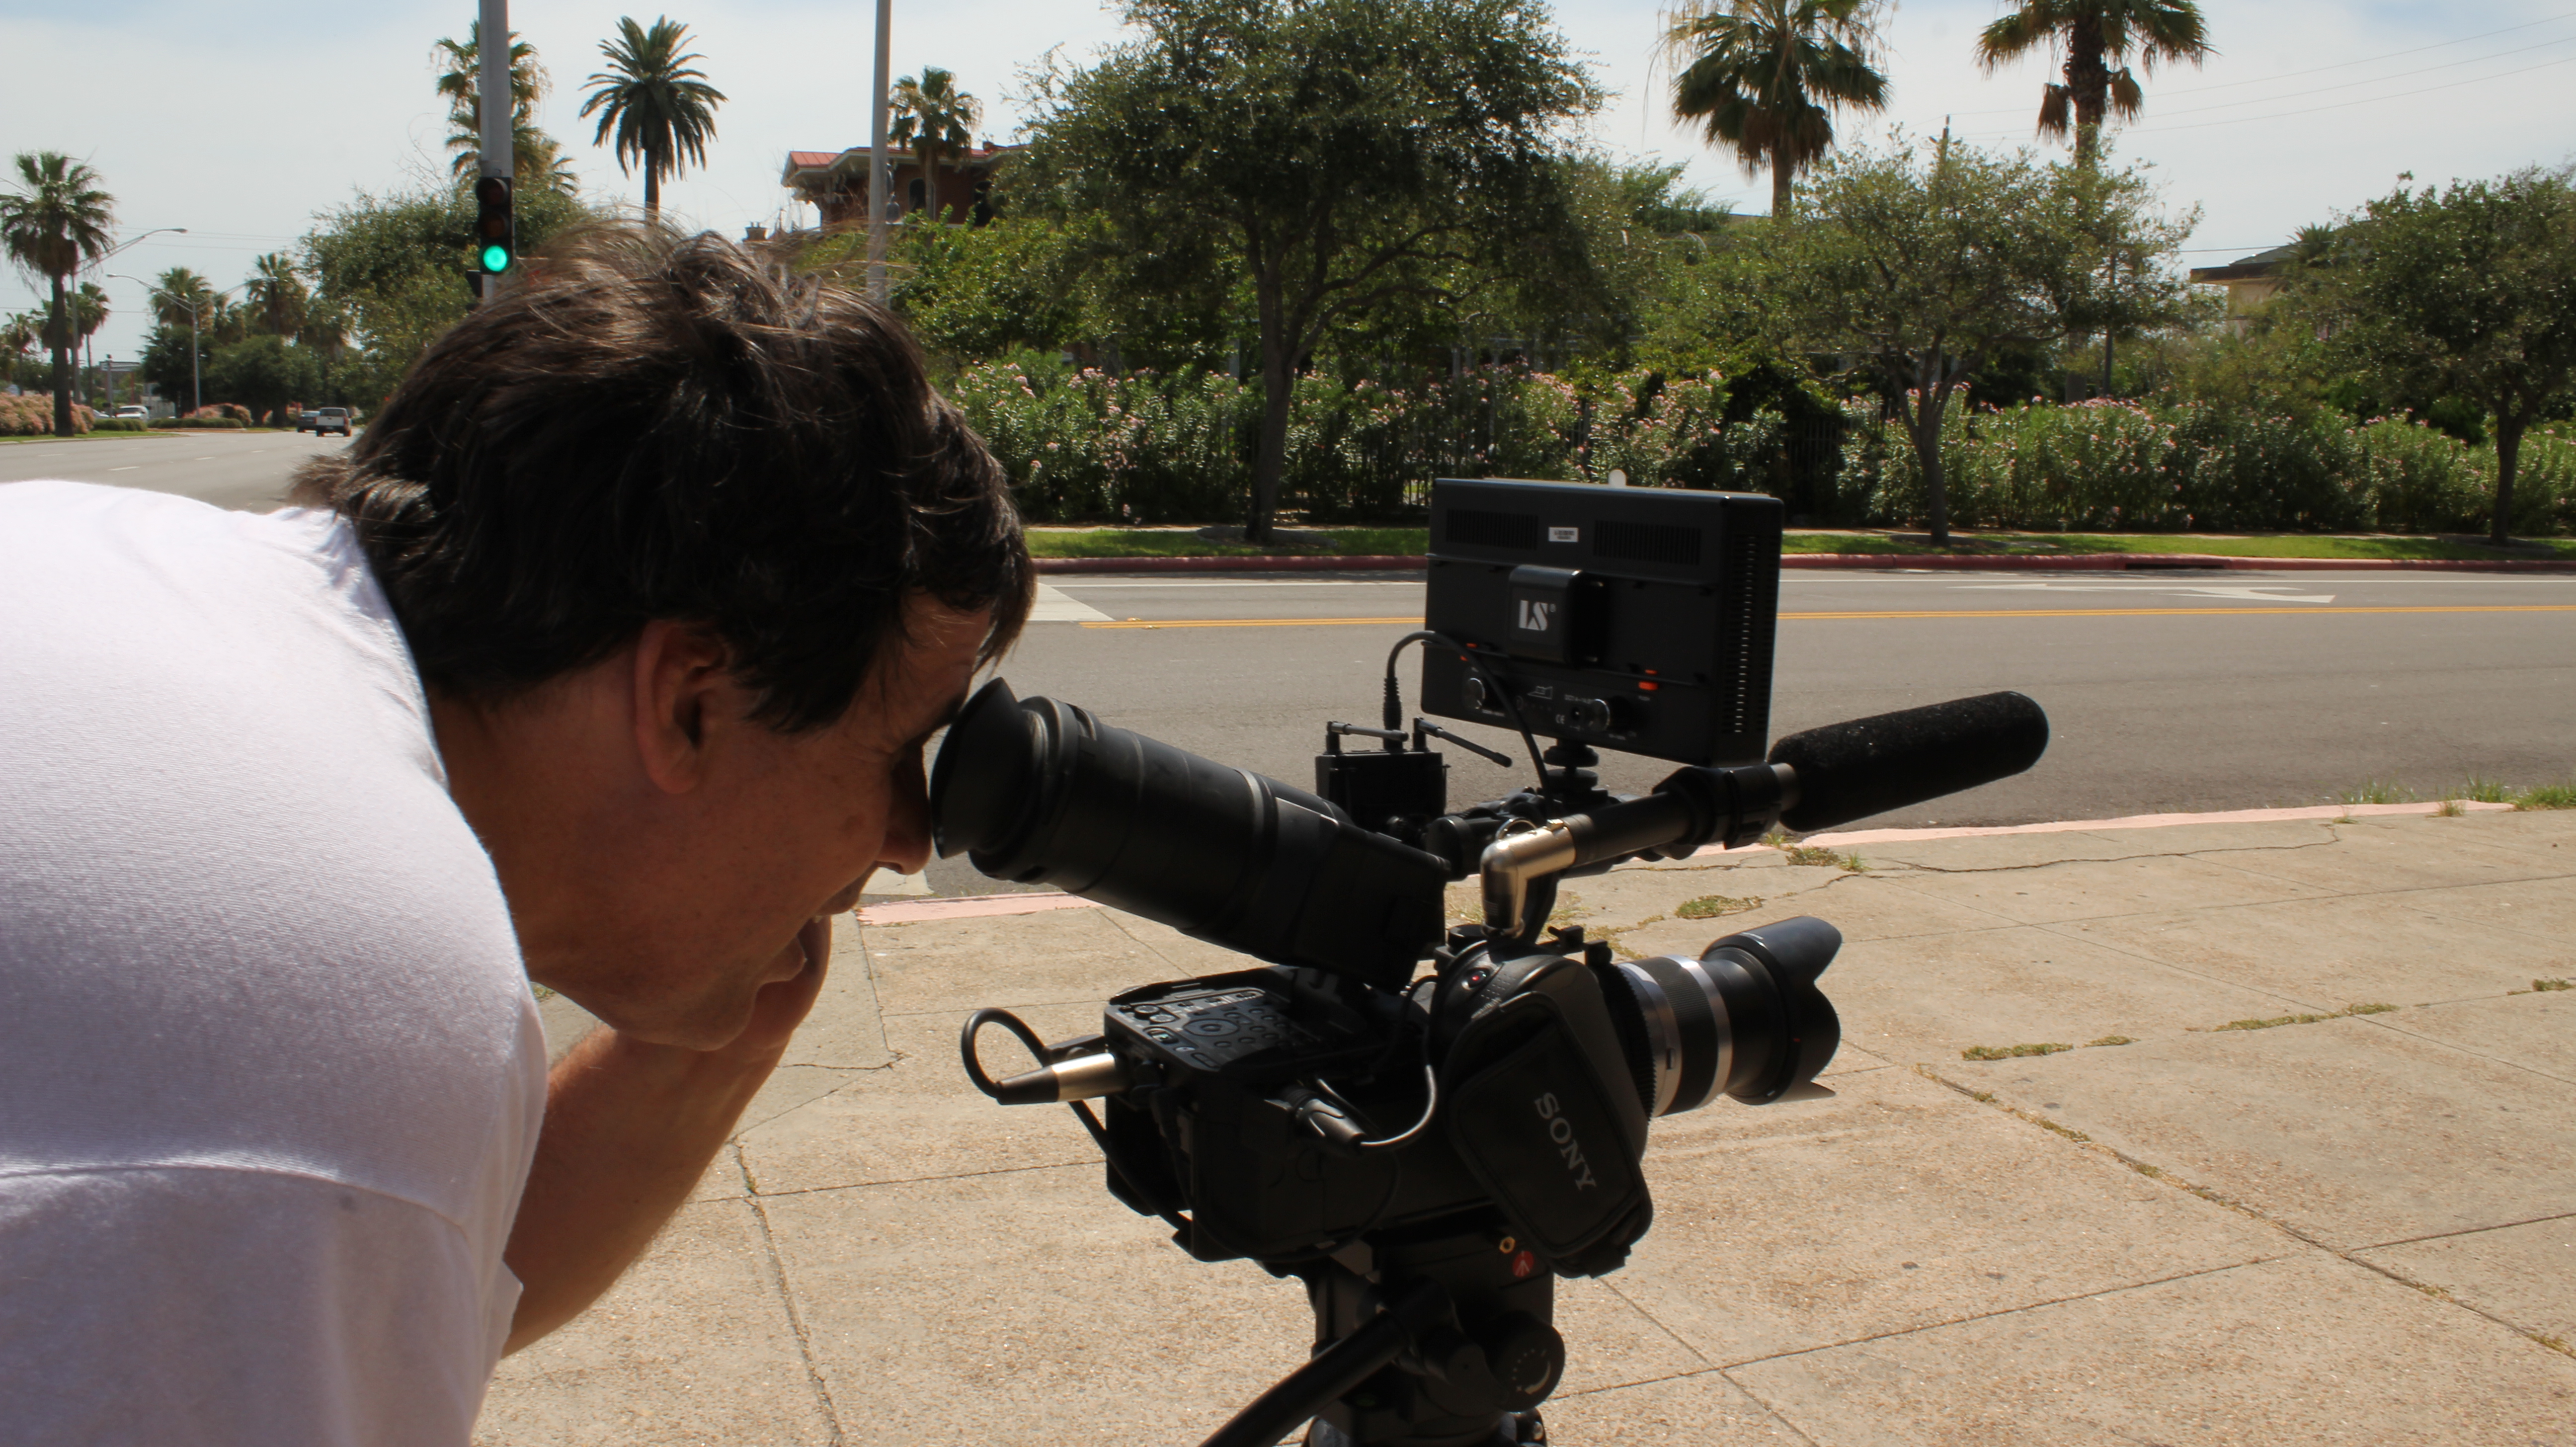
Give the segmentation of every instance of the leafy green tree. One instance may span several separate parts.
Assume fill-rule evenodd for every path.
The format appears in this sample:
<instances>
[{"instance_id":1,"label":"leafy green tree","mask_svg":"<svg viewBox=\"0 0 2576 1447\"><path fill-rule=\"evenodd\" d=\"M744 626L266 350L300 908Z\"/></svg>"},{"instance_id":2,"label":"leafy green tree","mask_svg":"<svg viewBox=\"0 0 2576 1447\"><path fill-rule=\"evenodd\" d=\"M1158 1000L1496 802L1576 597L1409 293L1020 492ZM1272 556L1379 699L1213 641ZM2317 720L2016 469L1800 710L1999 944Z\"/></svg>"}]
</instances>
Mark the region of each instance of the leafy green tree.
<instances>
[{"instance_id":1,"label":"leafy green tree","mask_svg":"<svg viewBox=\"0 0 2576 1447\"><path fill-rule=\"evenodd\" d=\"M2073 133L2078 164L2090 166L2098 160L2101 131L2107 119L2133 120L2142 110L2142 90L2128 63L2133 56L2150 76L2159 62L2186 62L2198 67L2210 53L2204 19L2195 0L2019 0L2017 8L1990 23L1980 34L1976 52L1981 68L1990 74L2003 65L2040 49L2063 58L2063 84L2048 83L2036 125L2040 135L2061 140Z\"/></svg>"},{"instance_id":2,"label":"leafy green tree","mask_svg":"<svg viewBox=\"0 0 2576 1447\"><path fill-rule=\"evenodd\" d=\"M84 265L100 261L111 250L115 199L101 187L95 170L58 152L34 152L15 156L16 182L0 199L0 249L28 275L44 278L52 288L47 335L52 354L52 381L56 436L74 436L71 402L73 326L67 280Z\"/></svg>"},{"instance_id":3,"label":"leafy green tree","mask_svg":"<svg viewBox=\"0 0 2576 1447\"><path fill-rule=\"evenodd\" d=\"M715 136L714 108L726 100L691 63L704 57L683 50L688 41L687 26L660 16L649 29L623 16L617 38L599 45L610 69L588 76L589 92L579 115L600 114L593 145L612 144L621 169L630 175L638 162L644 171L644 205L647 218L658 217L660 179L677 174L683 162L705 165L705 143Z\"/></svg>"},{"instance_id":4,"label":"leafy green tree","mask_svg":"<svg viewBox=\"0 0 2576 1447\"><path fill-rule=\"evenodd\" d=\"M206 366L205 383L211 399L243 405L256 420L292 402L318 398L324 390L323 366L313 352L290 344L284 336L260 333L216 350Z\"/></svg>"},{"instance_id":5,"label":"leafy green tree","mask_svg":"<svg viewBox=\"0 0 2576 1447\"><path fill-rule=\"evenodd\" d=\"M925 207L938 220L937 166L945 155L962 152L972 144L974 128L982 122L983 108L979 99L956 88L954 73L940 67L924 67L920 77L903 76L892 88L889 136L894 143L911 147L923 166Z\"/></svg>"},{"instance_id":6,"label":"leafy green tree","mask_svg":"<svg viewBox=\"0 0 2576 1447\"><path fill-rule=\"evenodd\" d=\"M2330 263L2318 269L2311 313L2328 334L2327 347L2398 393L2428 398L2464 397L2490 413L2498 468L2489 539L2500 546L2508 539L2520 448L2527 430L2576 399L2576 191L2568 172L2529 169L2491 181L2455 182L2447 192L2398 190L2370 204L2339 231Z\"/></svg>"},{"instance_id":7,"label":"leafy green tree","mask_svg":"<svg viewBox=\"0 0 2576 1447\"><path fill-rule=\"evenodd\" d=\"M472 254L475 208L469 188L454 186L380 197L361 193L349 203L322 214L301 242L302 270L316 280L311 306L359 348L363 379L347 382L354 394L369 401L382 396L432 339L464 316L469 301L464 276ZM515 201L521 249L536 252L552 234L592 216L575 196L549 189L521 191Z\"/></svg>"},{"instance_id":8,"label":"leafy green tree","mask_svg":"<svg viewBox=\"0 0 2576 1447\"><path fill-rule=\"evenodd\" d=\"M1676 68L1672 105L1676 119L1702 121L1709 144L1733 147L1749 176L1767 165L1772 177L1774 218L1789 218L1794 174L1819 159L1833 143L1833 111L1845 107L1874 112L1884 106L1887 82L1872 56L1875 43L1871 0L1702 0L1668 25L1664 51Z\"/></svg>"},{"instance_id":9,"label":"leafy green tree","mask_svg":"<svg viewBox=\"0 0 2576 1447\"><path fill-rule=\"evenodd\" d=\"M1597 109L1599 93L1532 0L1129 0L1124 13L1138 35L1080 70L1048 69L1033 76L1032 142L1017 180L1063 215L1098 215L1105 247L1120 259L1120 286L1138 296L1205 299L1212 278L1239 267L1256 328L1264 404L1246 528L1253 540L1268 540L1284 473L1292 383L1302 361L1349 324L1397 298L1455 293L1462 277L1520 265L1534 249L1558 246L1572 231L1558 165L1564 125Z\"/></svg>"},{"instance_id":10,"label":"leafy green tree","mask_svg":"<svg viewBox=\"0 0 2576 1447\"><path fill-rule=\"evenodd\" d=\"M2161 261L2188 227L2154 212L2153 191L2133 173L2100 179L2073 167L2041 167L2026 154L2004 156L1963 145L1942 144L1927 163L1914 145L1900 141L1886 149L1838 157L1818 170L1808 201L1808 223L1782 242L1787 260L1778 272L1800 329L1815 348L1853 358L1877 379L1897 413L1919 460L1932 541L1948 542L1947 502L1940 452L1942 417L1965 382L2004 352L2056 339L2085 326L2139 328L2159 324L2180 311L2180 287L2157 263L2114 272L2104 264L2111 248Z\"/></svg>"},{"instance_id":11,"label":"leafy green tree","mask_svg":"<svg viewBox=\"0 0 2576 1447\"><path fill-rule=\"evenodd\" d=\"M244 285L245 299L255 330L270 335L292 338L304 328L310 301L308 290L296 271L293 261L285 252L275 252L256 257L252 278Z\"/></svg>"},{"instance_id":12,"label":"leafy green tree","mask_svg":"<svg viewBox=\"0 0 2576 1447\"><path fill-rule=\"evenodd\" d=\"M1090 306L1093 289L1082 279L1078 240L1070 227L1043 216L998 218L984 227L907 227L896 244L892 301L926 349L953 365L1028 350L1054 349L1100 336L1108 330ZM862 261L865 251L863 238L852 236L831 242L841 261Z\"/></svg>"},{"instance_id":13,"label":"leafy green tree","mask_svg":"<svg viewBox=\"0 0 2576 1447\"><path fill-rule=\"evenodd\" d=\"M533 124L533 106L550 90L550 81L531 44L512 33L510 48L514 189L522 193L537 190L571 191L577 188L577 180L559 142ZM435 42L434 55L443 55L446 61L435 82L436 93L449 101L447 149L455 153L451 168L454 176L469 180L479 174L481 134L480 59L480 21L470 22L464 42L445 37Z\"/></svg>"}]
</instances>

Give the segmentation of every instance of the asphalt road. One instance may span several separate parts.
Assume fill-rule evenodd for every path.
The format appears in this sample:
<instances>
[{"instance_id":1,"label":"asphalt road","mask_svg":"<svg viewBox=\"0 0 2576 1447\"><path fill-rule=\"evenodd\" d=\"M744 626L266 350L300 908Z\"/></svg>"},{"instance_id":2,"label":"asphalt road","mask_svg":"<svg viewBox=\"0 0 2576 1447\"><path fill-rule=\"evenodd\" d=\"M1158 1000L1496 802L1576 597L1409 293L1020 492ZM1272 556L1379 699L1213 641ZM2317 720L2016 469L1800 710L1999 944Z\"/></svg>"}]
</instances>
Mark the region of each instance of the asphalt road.
<instances>
[{"instance_id":1,"label":"asphalt road","mask_svg":"<svg viewBox=\"0 0 2576 1447\"><path fill-rule=\"evenodd\" d=\"M2576 774L2576 578L2458 574L2193 572L2135 576L1792 571L1783 578L1772 734L2002 688L2023 690L2050 712L2053 747L2030 774L1870 821L1880 825L1983 824L2319 803L2378 779L2433 793L2475 777L2529 785ZM1403 576L1340 580L1056 577L1046 609L1001 670L1021 694L1048 693L1185 748L1307 786L1327 718L1374 723L1385 651L1420 615L1422 583ZM1527 773L1451 753L1453 804L1507 792ZM1601 770L1612 788L1644 789L1671 766L1622 756ZM934 866L929 883L947 893L964 889L957 862ZM1469 728L1497 748L1517 741Z\"/></svg>"},{"instance_id":2,"label":"asphalt road","mask_svg":"<svg viewBox=\"0 0 2576 1447\"><path fill-rule=\"evenodd\" d=\"M0 482L50 478L137 487L194 497L223 507L265 512L282 505L291 469L306 458L346 447L347 439L292 433L229 433L218 431L183 431L64 441L18 442L0 446Z\"/></svg>"},{"instance_id":3,"label":"asphalt road","mask_svg":"<svg viewBox=\"0 0 2576 1447\"><path fill-rule=\"evenodd\" d=\"M1987 574L1789 571L1783 579L1772 734L2005 687L2031 694L2053 719L2051 752L2030 774L1871 822L1982 824L2331 802L2342 792L2384 780L2429 794L2477 778L2524 785L2576 777L2576 577L2478 574L2323 573ZM1049 693L1206 756L1309 786L1325 720L1375 721L1385 651L1421 613L1419 576L1216 578L1059 575L1003 673L1022 694ZM50 475L181 492L233 507L275 507L292 465L343 442L269 433L0 446L0 481ZM1451 753L1453 804L1517 788L1525 773ZM1612 788L1645 789L1670 766L1615 756L1601 770ZM927 883L944 894L995 889L957 860L933 865ZM1498 748L1517 740L1469 728Z\"/></svg>"}]
</instances>

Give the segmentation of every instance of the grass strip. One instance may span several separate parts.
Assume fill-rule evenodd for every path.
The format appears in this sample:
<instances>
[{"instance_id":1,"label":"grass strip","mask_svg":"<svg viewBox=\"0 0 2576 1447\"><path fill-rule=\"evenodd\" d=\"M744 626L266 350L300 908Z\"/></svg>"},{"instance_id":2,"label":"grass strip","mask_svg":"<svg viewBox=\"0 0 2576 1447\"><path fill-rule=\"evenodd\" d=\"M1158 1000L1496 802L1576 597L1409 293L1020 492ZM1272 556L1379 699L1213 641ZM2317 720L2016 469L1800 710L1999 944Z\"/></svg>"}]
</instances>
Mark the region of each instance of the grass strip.
<instances>
[{"instance_id":1,"label":"grass strip","mask_svg":"<svg viewBox=\"0 0 2576 1447\"><path fill-rule=\"evenodd\" d=\"M2347 1006L2344 1010L2319 1014L2305 1013L2266 1018L2239 1020L2215 1027L2215 1031L2247 1031L2323 1022L2341 1018L2390 1012L2397 1009L2396 1005L2385 1003L2364 1003Z\"/></svg>"},{"instance_id":2,"label":"grass strip","mask_svg":"<svg viewBox=\"0 0 2576 1447\"><path fill-rule=\"evenodd\" d=\"M1962 1051L1962 1058L1971 1061L1993 1061L2024 1057L2041 1056L2070 1051L2078 1047L2062 1043L2030 1043L2003 1047L1973 1047Z\"/></svg>"},{"instance_id":3,"label":"grass strip","mask_svg":"<svg viewBox=\"0 0 2576 1447\"><path fill-rule=\"evenodd\" d=\"M1032 556L1067 558L1280 556L1293 555L1344 556L1417 556L1427 550L1427 528L1347 528L1319 530L1306 539L1264 545L1209 541L1185 530L1107 528L1088 530L1032 529L1027 536Z\"/></svg>"}]
</instances>

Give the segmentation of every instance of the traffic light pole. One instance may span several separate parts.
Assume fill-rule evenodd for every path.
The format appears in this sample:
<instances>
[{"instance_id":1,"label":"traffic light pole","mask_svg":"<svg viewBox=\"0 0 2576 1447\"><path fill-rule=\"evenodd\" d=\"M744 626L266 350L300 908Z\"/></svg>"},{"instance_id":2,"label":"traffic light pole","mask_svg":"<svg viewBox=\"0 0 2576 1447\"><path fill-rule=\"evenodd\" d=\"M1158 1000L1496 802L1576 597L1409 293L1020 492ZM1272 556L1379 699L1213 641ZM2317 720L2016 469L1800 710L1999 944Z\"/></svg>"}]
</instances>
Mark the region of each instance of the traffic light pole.
<instances>
[{"instance_id":1,"label":"traffic light pole","mask_svg":"<svg viewBox=\"0 0 2576 1447\"><path fill-rule=\"evenodd\" d=\"M888 297L886 270L889 216L892 212L891 169L888 146L890 82L891 0L877 0L873 88L871 174L868 196L869 210L867 292L870 299L882 304Z\"/></svg>"},{"instance_id":2,"label":"traffic light pole","mask_svg":"<svg viewBox=\"0 0 2576 1447\"><path fill-rule=\"evenodd\" d=\"M479 73L478 84L479 130L479 177L500 179L506 188L513 182L515 167L514 141L515 97L512 85L511 40L507 0L479 0ZM511 269L483 268L478 283L482 300L494 299L511 274Z\"/></svg>"}]
</instances>

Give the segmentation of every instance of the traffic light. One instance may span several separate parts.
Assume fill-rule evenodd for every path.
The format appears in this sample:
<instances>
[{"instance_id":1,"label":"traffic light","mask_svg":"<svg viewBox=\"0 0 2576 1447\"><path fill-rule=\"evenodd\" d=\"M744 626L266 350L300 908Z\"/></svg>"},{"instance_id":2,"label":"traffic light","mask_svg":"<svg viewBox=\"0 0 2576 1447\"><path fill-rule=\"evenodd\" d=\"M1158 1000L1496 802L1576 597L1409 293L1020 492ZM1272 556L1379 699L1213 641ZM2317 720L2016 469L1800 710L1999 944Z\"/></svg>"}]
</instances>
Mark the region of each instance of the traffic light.
<instances>
[{"instance_id":1,"label":"traffic light","mask_svg":"<svg viewBox=\"0 0 2576 1447\"><path fill-rule=\"evenodd\" d=\"M477 266L482 273L497 276L508 272L514 264L515 248L512 184L508 177L486 176L476 182L475 193L478 210L476 222Z\"/></svg>"}]
</instances>

